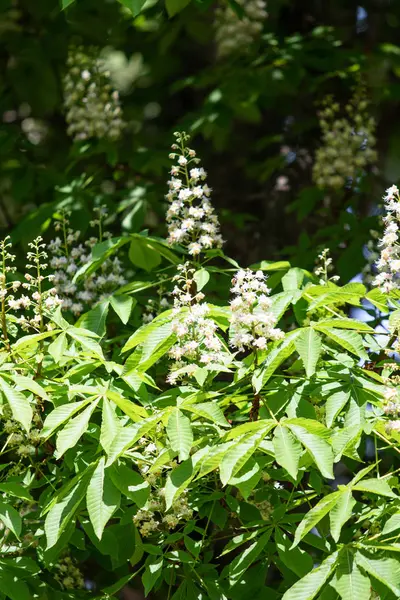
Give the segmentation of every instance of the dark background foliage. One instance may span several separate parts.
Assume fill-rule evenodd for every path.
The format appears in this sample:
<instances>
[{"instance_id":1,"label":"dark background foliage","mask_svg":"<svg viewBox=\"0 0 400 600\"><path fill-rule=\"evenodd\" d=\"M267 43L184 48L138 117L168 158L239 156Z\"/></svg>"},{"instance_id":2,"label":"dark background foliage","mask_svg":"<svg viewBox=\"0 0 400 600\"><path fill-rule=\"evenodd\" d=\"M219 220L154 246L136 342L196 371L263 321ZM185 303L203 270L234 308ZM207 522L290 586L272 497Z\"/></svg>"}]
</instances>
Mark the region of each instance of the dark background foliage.
<instances>
[{"instance_id":1,"label":"dark background foliage","mask_svg":"<svg viewBox=\"0 0 400 600\"><path fill-rule=\"evenodd\" d=\"M208 172L214 202L220 215L228 253L248 264L261 259L289 258L293 264L312 267L318 247L330 246L333 255L341 253L336 269L345 281L357 274L364 263L363 248L377 224L376 208L385 187L397 181L400 133L396 118L399 104L400 47L396 45L400 16L400 4L383 0L330 2L269 0L263 34L247 52L217 60L214 36L215 2L205 1L146 2L143 12L134 17L127 7L140 9L143 2L103 0L76 0L63 10L55 0L0 0L0 58L1 70L0 107L0 216L2 233L12 233L15 242L23 242L49 227L49 218L60 205L73 210L73 219L81 230L88 223L93 204L107 204L114 219L112 229L134 231L149 228L152 233L163 233L164 197L169 166L168 153L173 131L186 128L194 137L193 143ZM137 73L122 101L127 127L119 143L92 142L75 145L67 135L63 107L62 83L69 44L77 41L85 46L110 47L137 61ZM317 114L319 104L328 93L344 105L349 100L356 76L362 75L377 124L378 163L368 168L356 182L335 192L316 188L311 179L312 161L321 136ZM278 191L277 178L287 176L287 191ZM168 12L184 8L171 18Z\"/></svg>"}]
</instances>

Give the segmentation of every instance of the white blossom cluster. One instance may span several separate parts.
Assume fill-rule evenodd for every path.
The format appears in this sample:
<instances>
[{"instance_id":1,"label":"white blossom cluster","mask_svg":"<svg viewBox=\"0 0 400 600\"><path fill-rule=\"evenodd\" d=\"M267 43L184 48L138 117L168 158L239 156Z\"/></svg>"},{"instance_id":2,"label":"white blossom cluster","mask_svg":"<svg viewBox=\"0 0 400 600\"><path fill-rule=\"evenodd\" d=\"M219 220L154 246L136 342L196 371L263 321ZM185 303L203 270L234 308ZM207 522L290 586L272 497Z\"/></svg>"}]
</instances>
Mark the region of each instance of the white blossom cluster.
<instances>
[{"instance_id":1,"label":"white blossom cluster","mask_svg":"<svg viewBox=\"0 0 400 600\"><path fill-rule=\"evenodd\" d=\"M64 104L68 126L67 133L76 141L82 141L90 138L107 139L113 141L120 137L124 125L118 91L112 89L109 72L106 68L104 62L99 56L99 50L95 48L88 48L72 46L69 51L67 62L68 70L63 80L64 94Z\"/></svg>"},{"instance_id":2,"label":"white blossom cluster","mask_svg":"<svg viewBox=\"0 0 400 600\"><path fill-rule=\"evenodd\" d=\"M374 148L376 141L375 135L376 125L374 118L369 115L368 110L369 103L366 98L365 91L361 86L355 92L352 98L345 108L346 116L340 117L340 105L329 96L325 101L325 107L319 113L319 121L322 132L322 144L316 152L313 170L313 179L317 186L324 188L341 189L347 184L352 184L365 167L375 162L377 158L377 154Z\"/></svg>"},{"instance_id":3,"label":"white blossom cluster","mask_svg":"<svg viewBox=\"0 0 400 600\"><path fill-rule=\"evenodd\" d=\"M231 308L231 345L241 351L247 348L254 350L266 350L268 340L277 340L283 338L284 334L279 328L275 328L276 319L270 310L271 302L269 296L270 290L267 286L265 274L260 270L255 272L250 269L240 269L233 278L231 291L234 297L230 304Z\"/></svg>"},{"instance_id":4,"label":"white blossom cluster","mask_svg":"<svg viewBox=\"0 0 400 600\"><path fill-rule=\"evenodd\" d=\"M102 223L106 214L101 207L98 211L98 218L90 222L91 226L99 226L99 237L92 236L84 243L79 242L80 232L71 229L66 215L62 215L62 220L56 223L56 230L61 233L49 243L48 248L51 255L50 264L53 271L54 285L61 298L63 310L69 311L77 316L89 309L95 304L105 298L117 288L123 285L128 281L122 275L123 270L121 262L118 257L110 258L105 260L98 271L85 277L81 283L73 283L72 280L76 272L90 260L92 248L104 238L109 237L107 233L102 230Z\"/></svg>"},{"instance_id":5,"label":"white blossom cluster","mask_svg":"<svg viewBox=\"0 0 400 600\"><path fill-rule=\"evenodd\" d=\"M171 168L171 179L168 183L169 191L165 198L171 203L166 215L168 227L168 241L169 245L178 244L188 247L189 254L196 256L206 249L219 248L223 245L223 240L219 232L219 222L209 198L212 191L205 182L206 176L205 170L198 166L200 161L196 156L195 151L185 146L190 137L184 133L175 133L176 142L171 147L175 151L169 155L172 160L176 159L176 165Z\"/></svg>"},{"instance_id":6,"label":"white blossom cluster","mask_svg":"<svg viewBox=\"0 0 400 600\"><path fill-rule=\"evenodd\" d=\"M390 292L391 290L400 288L400 254L399 233L400 211L400 202L399 189L394 185L387 189L384 197L386 214L383 219L385 227L383 238L379 241L380 253L380 257L376 265L379 272L374 281L373 284L378 287L384 292Z\"/></svg>"},{"instance_id":7,"label":"white blossom cluster","mask_svg":"<svg viewBox=\"0 0 400 600\"><path fill-rule=\"evenodd\" d=\"M71 556L62 557L55 566L56 573L55 578L65 590L80 589L84 589L85 585L84 578L80 570L77 565L78 563Z\"/></svg>"},{"instance_id":8,"label":"white blossom cluster","mask_svg":"<svg viewBox=\"0 0 400 600\"><path fill-rule=\"evenodd\" d=\"M265 0L237 0L237 3L243 8L244 14L239 16L229 5L220 6L216 11L215 30L215 38L218 56L222 58L230 55L239 51L246 51L251 44L261 35L264 26L264 22L268 16Z\"/></svg>"},{"instance_id":9,"label":"white blossom cluster","mask_svg":"<svg viewBox=\"0 0 400 600\"><path fill-rule=\"evenodd\" d=\"M48 268L46 247L40 236L27 245L32 249L28 252L26 268L32 272L24 275L25 282L7 280L7 274L15 271L14 267L7 266L7 262L13 262L14 256L9 252L10 244L8 237L0 244L0 254L3 259L3 267L0 276L0 297L2 313L5 317L10 313L24 313L15 320L24 330L33 329L38 332L44 331L46 313L51 312L60 305L62 301L57 294L57 289L53 287L45 290L46 282L51 282L55 279L53 275L44 274ZM6 336L3 328L3 338ZM16 296L17 291L21 295Z\"/></svg>"},{"instance_id":10,"label":"white blossom cluster","mask_svg":"<svg viewBox=\"0 0 400 600\"><path fill-rule=\"evenodd\" d=\"M171 349L169 353L175 362L167 381L174 384L179 376L178 370L189 367L194 371L199 363L204 365L214 362L220 362L220 355L222 348L222 343L216 334L217 326L213 320L207 317L210 309L207 304L202 302L205 295L201 292L193 293L195 282L193 278L195 270L187 263L178 266L178 274L173 278L177 283L173 290L174 302L174 307L173 311L175 316L171 327L177 338L177 342Z\"/></svg>"},{"instance_id":11,"label":"white blossom cluster","mask_svg":"<svg viewBox=\"0 0 400 600\"><path fill-rule=\"evenodd\" d=\"M384 397L383 410L385 414L392 415L400 415L400 400L396 388L392 387L388 387L385 392Z\"/></svg>"}]
</instances>

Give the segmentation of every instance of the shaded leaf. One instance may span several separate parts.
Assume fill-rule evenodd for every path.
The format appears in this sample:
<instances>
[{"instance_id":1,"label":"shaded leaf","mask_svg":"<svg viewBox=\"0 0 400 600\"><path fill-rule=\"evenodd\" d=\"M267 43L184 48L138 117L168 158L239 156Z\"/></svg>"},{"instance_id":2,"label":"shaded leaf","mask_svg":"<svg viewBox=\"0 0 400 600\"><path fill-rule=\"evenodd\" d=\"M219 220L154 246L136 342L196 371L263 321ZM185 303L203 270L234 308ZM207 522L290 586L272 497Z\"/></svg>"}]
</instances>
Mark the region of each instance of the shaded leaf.
<instances>
[{"instance_id":1,"label":"shaded leaf","mask_svg":"<svg viewBox=\"0 0 400 600\"><path fill-rule=\"evenodd\" d=\"M312 600L315 598L334 571L336 567L338 558L338 552L334 552L317 567L296 583L283 595L282 600Z\"/></svg>"},{"instance_id":2,"label":"shaded leaf","mask_svg":"<svg viewBox=\"0 0 400 600\"><path fill-rule=\"evenodd\" d=\"M110 469L110 475L113 482L123 495L135 502L139 508L142 508L146 503L149 497L150 491L150 487L147 481L145 481L141 475L121 462L117 464L114 463Z\"/></svg>"},{"instance_id":3,"label":"shaded leaf","mask_svg":"<svg viewBox=\"0 0 400 600\"><path fill-rule=\"evenodd\" d=\"M22 521L21 517L15 508L3 502L0 502L0 520L8 530L9 529L18 539L20 535L22 528Z\"/></svg>"}]
</instances>

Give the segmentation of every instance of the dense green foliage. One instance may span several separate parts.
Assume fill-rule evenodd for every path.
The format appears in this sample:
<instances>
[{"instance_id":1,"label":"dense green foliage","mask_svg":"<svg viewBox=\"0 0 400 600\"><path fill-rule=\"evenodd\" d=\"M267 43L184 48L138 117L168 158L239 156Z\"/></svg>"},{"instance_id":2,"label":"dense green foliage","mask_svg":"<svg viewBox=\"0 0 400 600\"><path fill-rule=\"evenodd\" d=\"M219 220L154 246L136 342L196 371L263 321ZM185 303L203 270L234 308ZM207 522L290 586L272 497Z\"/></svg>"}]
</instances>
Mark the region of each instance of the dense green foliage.
<instances>
[{"instance_id":1,"label":"dense green foliage","mask_svg":"<svg viewBox=\"0 0 400 600\"><path fill-rule=\"evenodd\" d=\"M170 244L178 236L182 246L171 245L146 233L109 238L104 231L104 210L92 223L99 228L99 239L90 240L88 252L70 227L66 213L56 216L55 228L60 234L46 246L40 237L30 244L26 274L19 273L9 240L2 243L1 310L3 350L1 354L2 447L0 520L3 528L0 591L5 599L112 598L130 581L153 598L236 600L268 597L288 600L397 598L400 592L398 463L399 413L397 364L385 356L398 349L398 288L385 293L358 283L335 285L326 251L317 275L282 262L264 262L244 270L219 249L218 218L211 206L205 175L185 135L176 134L167 218ZM380 344L374 328L390 309L390 331ZM368 323L349 317L350 310L364 301ZM388 210L397 211L400 201L396 188L388 194ZM76 320L72 313L90 299L93 307ZM127 261L135 268L126 284L120 273L129 272ZM105 280L115 288L104 293Z\"/></svg>"},{"instance_id":2,"label":"dense green foliage","mask_svg":"<svg viewBox=\"0 0 400 600\"><path fill-rule=\"evenodd\" d=\"M384 235L378 248L380 197L398 178L399 135L396 124L400 47L396 46L400 6L371 0L362 7L344 0L327 7L318 1L252 0L61 0L0 0L1 121L0 131L0 285L0 600L134 599L177 600L393 600L400 597L399 374L400 193L394 184L385 194ZM349 280L361 273L363 283Z\"/></svg>"},{"instance_id":3,"label":"dense green foliage","mask_svg":"<svg viewBox=\"0 0 400 600\"><path fill-rule=\"evenodd\" d=\"M244 8L232 0L232 9L238 11L233 30L220 27L227 3L207 0L146 0L64 2L64 11L55 0L1 0L1 92L0 226L12 233L14 241L25 241L48 227L50 214L61 204L73 207L79 228L89 220L93 204L107 204L116 221L115 231L137 232L146 227L158 235L163 229L166 158L172 132L179 128L194 133L214 192L214 203L219 210L229 253L248 264L265 258L286 258L301 267L312 268L316 246L330 246L343 282L357 274L363 266L362 246L370 239L370 229L377 229L376 204L382 189L398 179L398 102L399 48L396 44L400 10L396 2L369 0L360 8L357 3L342 0L329 7L318 1L271 0L266 7L267 15L244 48L238 43L220 53L221 39L235 39ZM125 127L119 141L105 137L74 144L67 132L68 102L63 89L69 70L68 53L73 46L83 46L91 57L107 56L114 87L118 88ZM356 125L361 148L367 136L372 154L366 162L357 147L349 160L349 136L337 136L323 163L328 168L338 161L338 170L326 176L326 187L315 186L314 158L326 143L317 115L328 95L339 109L335 119L342 119L359 81L365 87L367 104L360 111ZM341 176L332 189L329 181L338 171ZM375 125L368 124L372 115Z\"/></svg>"}]
</instances>

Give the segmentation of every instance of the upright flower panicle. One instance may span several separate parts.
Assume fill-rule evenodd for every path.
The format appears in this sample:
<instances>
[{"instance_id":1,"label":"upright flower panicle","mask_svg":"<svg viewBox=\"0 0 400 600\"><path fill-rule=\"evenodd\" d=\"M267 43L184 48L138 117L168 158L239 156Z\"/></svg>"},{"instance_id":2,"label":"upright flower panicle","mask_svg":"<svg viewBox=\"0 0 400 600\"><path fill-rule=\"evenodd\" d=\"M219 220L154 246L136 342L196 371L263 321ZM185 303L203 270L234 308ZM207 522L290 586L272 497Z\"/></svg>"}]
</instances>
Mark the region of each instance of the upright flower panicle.
<instances>
[{"instance_id":1,"label":"upright flower panicle","mask_svg":"<svg viewBox=\"0 0 400 600\"><path fill-rule=\"evenodd\" d=\"M360 83L356 88L352 98L345 107L345 115L340 117L341 106L329 95L325 100L325 105L318 115L322 134L322 143L316 152L313 170L313 180L318 187L322 188L341 189L347 184L353 184L365 167L375 162L378 157L375 148L376 140L376 123L374 119L369 113L369 102L367 98L365 89Z\"/></svg>"},{"instance_id":2,"label":"upright flower panicle","mask_svg":"<svg viewBox=\"0 0 400 600\"><path fill-rule=\"evenodd\" d=\"M95 48L88 48L72 46L69 51L67 62L68 70L64 78L64 103L68 128L67 133L77 141L81 141L93 138L115 140L120 137L124 125L118 91L112 89L110 82L110 75L105 66L104 61L99 58L99 50Z\"/></svg>"},{"instance_id":3,"label":"upright flower panicle","mask_svg":"<svg viewBox=\"0 0 400 600\"><path fill-rule=\"evenodd\" d=\"M321 279L319 281L320 285L326 285L329 281L336 282L341 278L337 275L328 275L333 269L333 259L329 256L330 252L329 248L325 248L319 254L316 261L317 265L313 272Z\"/></svg>"},{"instance_id":4,"label":"upright flower panicle","mask_svg":"<svg viewBox=\"0 0 400 600\"><path fill-rule=\"evenodd\" d=\"M267 6L265 0L237 0L237 2L243 9L244 14L239 16L230 6L222 6L216 9L215 36L217 47L217 53L219 57L225 57L239 51L246 51L251 44L259 37L262 32L264 25L264 21L268 18Z\"/></svg>"},{"instance_id":5,"label":"upright flower panicle","mask_svg":"<svg viewBox=\"0 0 400 600\"><path fill-rule=\"evenodd\" d=\"M187 247L189 254L196 256L206 249L219 248L224 244L219 231L219 223L210 200L211 190L205 182L207 176L205 170L199 166L200 161L196 156L195 151L185 146L190 137L184 133L175 133L176 143L171 146L174 152L169 155L171 159L176 160L176 164L171 169L171 179L168 183L169 191L166 197L170 204L166 217L168 228L168 241L170 245L179 244Z\"/></svg>"},{"instance_id":6,"label":"upright flower panicle","mask_svg":"<svg viewBox=\"0 0 400 600\"><path fill-rule=\"evenodd\" d=\"M23 292L18 299L13 296L9 296L7 302L9 309L13 311L21 311L23 314L16 320L24 330L33 329L38 332L43 332L46 327L51 327L51 323L45 324L46 316L58 307L62 302L57 293L57 289L53 287L46 289L48 283L54 282L54 274L48 274L48 265L47 261L48 257L46 245L40 235L34 241L28 244L30 248L27 254L27 262L26 267L28 271L24 276L25 280L22 284L19 282L13 282L13 289L17 290L21 287Z\"/></svg>"},{"instance_id":7,"label":"upright flower panicle","mask_svg":"<svg viewBox=\"0 0 400 600\"><path fill-rule=\"evenodd\" d=\"M92 236L84 243L79 243L80 231L75 231L69 227L68 215L64 214L56 224L56 230L60 233L49 243L50 259L50 264L54 274L54 284L62 300L62 310L70 311L76 316L89 309L95 304L105 298L118 287L123 285L127 282L122 273L122 264L118 257L109 258L103 262L99 271L85 277L83 281L79 284L72 281L76 272L91 259L91 249L105 238L109 237L108 232L104 232L104 220L107 215L104 206L94 210L98 213L95 219L91 221L89 225L98 227L98 236Z\"/></svg>"},{"instance_id":8,"label":"upright flower panicle","mask_svg":"<svg viewBox=\"0 0 400 600\"><path fill-rule=\"evenodd\" d=\"M177 283L173 291L174 299L174 309L175 317L173 321L172 328L177 337L177 343L170 349L170 356L174 359L175 363L168 378L169 383L175 383L179 375L178 370L185 368L185 374L189 374L197 368L199 364L205 365L214 362L221 362L220 353L222 349L222 343L216 334L217 326L213 320L207 317L210 309L207 304L202 302L205 295L201 292L193 293L192 289L195 283L193 279L194 269L193 270L188 263L178 266L178 274L174 279Z\"/></svg>"},{"instance_id":9,"label":"upright flower panicle","mask_svg":"<svg viewBox=\"0 0 400 600\"><path fill-rule=\"evenodd\" d=\"M386 214L383 219L385 227L383 238L379 241L380 253L380 257L376 265L379 272L372 284L378 287L384 292L387 293L394 289L400 289L400 254L399 233L400 211L400 202L399 189L394 185L387 189L384 197Z\"/></svg>"},{"instance_id":10,"label":"upright flower panicle","mask_svg":"<svg viewBox=\"0 0 400 600\"><path fill-rule=\"evenodd\" d=\"M267 286L265 274L260 270L255 272L250 269L242 269L237 272L232 281L233 286L230 291L235 295L230 304L232 312L231 319L231 345L241 351L246 349L259 350L266 349L268 341L281 339L284 335L280 329L275 327L276 319L270 310L271 302L269 296L270 290Z\"/></svg>"}]
</instances>

